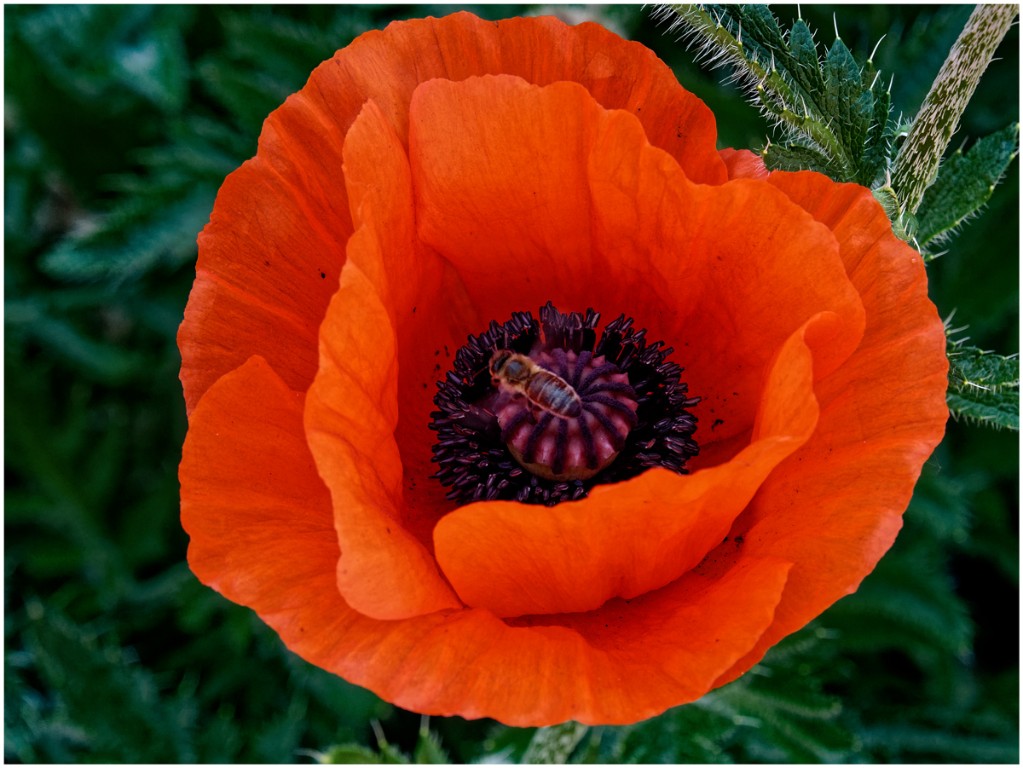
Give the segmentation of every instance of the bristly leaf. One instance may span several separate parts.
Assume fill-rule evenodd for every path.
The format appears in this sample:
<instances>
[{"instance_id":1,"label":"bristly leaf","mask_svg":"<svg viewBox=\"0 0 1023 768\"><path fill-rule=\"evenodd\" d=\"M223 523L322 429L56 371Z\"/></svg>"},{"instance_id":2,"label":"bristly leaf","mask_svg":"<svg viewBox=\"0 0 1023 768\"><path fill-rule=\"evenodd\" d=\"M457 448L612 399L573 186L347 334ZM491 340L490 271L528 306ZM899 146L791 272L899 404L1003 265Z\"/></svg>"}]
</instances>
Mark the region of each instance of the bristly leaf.
<instances>
[{"instance_id":1,"label":"bristly leaf","mask_svg":"<svg viewBox=\"0 0 1023 768\"><path fill-rule=\"evenodd\" d=\"M439 737L429 729L427 720L425 717L420 729L417 742L411 759L396 747L387 742L380 728L374 724L378 743L378 751L356 743L341 744L330 747L324 752L311 754L322 764L447 764L451 762L450 758L441 746Z\"/></svg>"},{"instance_id":2,"label":"bristly leaf","mask_svg":"<svg viewBox=\"0 0 1023 768\"><path fill-rule=\"evenodd\" d=\"M950 362L948 403L953 416L995 427L1019 431L1019 356L1005 357L961 344L951 343L948 352Z\"/></svg>"},{"instance_id":3,"label":"bristly leaf","mask_svg":"<svg viewBox=\"0 0 1023 768\"><path fill-rule=\"evenodd\" d=\"M413 761L418 764L447 764L452 761L442 746L439 736L429 729L429 718L424 716L421 722L416 745L413 752Z\"/></svg>"},{"instance_id":4,"label":"bristly leaf","mask_svg":"<svg viewBox=\"0 0 1023 768\"><path fill-rule=\"evenodd\" d=\"M668 19L701 48L701 57L714 63L726 62L735 67L735 77L745 85L748 96L784 132L778 146L771 145L764 153L769 169L815 169L838 181L850 181L871 186L882 183L891 158L894 131L889 90L869 61L862 67L840 39L836 39L821 62L811 30L800 18L786 34L766 5L705 5L679 4L658 12L661 18Z\"/></svg>"},{"instance_id":5,"label":"bristly leaf","mask_svg":"<svg viewBox=\"0 0 1023 768\"><path fill-rule=\"evenodd\" d=\"M825 87L823 94L823 116L830 119L830 123L840 143L848 150L850 157L855 158L862 154L873 113L873 97L869 89L862 86L859 66L851 53L842 41L838 38L828 51L823 64Z\"/></svg>"},{"instance_id":6,"label":"bristly leaf","mask_svg":"<svg viewBox=\"0 0 1023 768\"><path fill-rule=\"evenodd\" d=\"M778 145L769 143L760 154L769 170L797 171L814 168L827 173L826 169L834 169L835 167L831 160L814 149L797 145Z\"/></svg>"},{"instance_id":7,"label":"bristly leaf","mask_svg":"<svg viewBox=\"0 0 1023 768\"><path fill-rule=\"evenodd\" d=\"M887 171L891 157L894 151L894 142L897 131L897 122L891 118L892 106L891 86L892 79L885 81L881 74L875 67L872 59L868 59L862 70L861 83L872 95L872 114L867 121L868 125L865 135L860 166L862 176L876 175L872 186L876 188L881 183L881 179L887 180Z\"/></svg>"},{"instance_id":8,"label":"bristly leaf","mask_svg":"<svg viewBox=\"0 0 1023 768\"><path fill-rule=\"evenodd\" d=\"M588 726L575 722L570 721L562 724L537 729L522 759L522 764L564 764L588 731Z\"/></svg>"},{"instance_id":9,"label":"bristly leaf","mask_svg":"<svg viewBox=\"0 0 1023 768\"><path fill-rule=\"evenodd\" d=\"M1018 152L1019 124L1017 123L976 142L968 152L957 151L946 159L935 182L926 192L917 215L917 237L921 245L948 238L961 224L979 211L988 201L1007 168Z\"/></svg>"},{"instance_id":10,"label":"bristly leaf","mask_svg":"<svg viewBox=\"0 0 1023 768\"><path fill-rule=\"evenodd\" d=\"M373 720L372 725L377 741L377 750L355 743L350 743L335 745L320 753L312 753L320 764L399 764L420 763L432 764L449 762L435 735L430 732L425 722L421 726L413 759L396 747L388 742L379 723Z\"/></svg>"},{"instance_id":11,"label":"bristly leaf","mask_svg":"<svg viewBox=\"0 0 1023 768\"><path fill-rule=\"evenodd\" d=\"M330 747L325 752L315 755L321 764L399 764L408 763L408 760L387 759L391 756L378 753L369 747L357 744L343 744Z\"/></svg>"},{"instance_id":12,"label":"bristly leaf","mask_svg":"<svg viewBox=\"0 0 1023 768\"><path fill-rule=\"evenodd\" d=\"M819 65L818 54L812 31L801 18L794 23L789 35L788 46L792 56L792 63L791 68L795 77L801 81L807 91L814 93L822 93L824 89L824 80Z\"/></svg>"}]
</instances>

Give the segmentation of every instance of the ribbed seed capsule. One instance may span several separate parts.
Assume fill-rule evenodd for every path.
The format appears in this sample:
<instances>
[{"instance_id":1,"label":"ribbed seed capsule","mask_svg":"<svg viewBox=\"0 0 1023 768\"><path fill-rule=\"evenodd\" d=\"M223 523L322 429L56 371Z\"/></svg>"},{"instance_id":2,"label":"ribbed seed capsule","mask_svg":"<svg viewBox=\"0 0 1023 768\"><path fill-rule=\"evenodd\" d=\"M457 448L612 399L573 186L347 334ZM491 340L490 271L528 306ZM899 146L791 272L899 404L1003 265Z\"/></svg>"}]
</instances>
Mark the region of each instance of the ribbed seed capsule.
<instances>
[{"instance_id":1,"label":"ribbed seed capsule","mask_svg":"<svg viewBox=\"0 0 1023 768\"><path fill-rule=\"evenodd\" d=\"M503 440L516 460L531 473L551 480L579 480L593 477L615 460L636 420L637 402L627 376L602 356L595 357L588 350L579 353L557 349L537 352L535 358L502 350L495 351L490 367L498 393L485 398L497 417Z\"/></svg>"}]
</instances>

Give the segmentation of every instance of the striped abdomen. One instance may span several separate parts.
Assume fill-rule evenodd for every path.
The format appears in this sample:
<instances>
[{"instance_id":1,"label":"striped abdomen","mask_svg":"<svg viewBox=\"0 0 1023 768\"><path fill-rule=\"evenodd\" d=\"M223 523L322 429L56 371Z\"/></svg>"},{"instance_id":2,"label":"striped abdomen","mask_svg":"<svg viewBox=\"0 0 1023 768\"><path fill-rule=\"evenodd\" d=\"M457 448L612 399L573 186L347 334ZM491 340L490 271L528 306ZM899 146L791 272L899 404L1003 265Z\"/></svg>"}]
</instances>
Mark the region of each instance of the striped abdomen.
<instances>
[{"instance_id":1,"label":"striped abdomen","mask_svg":"<svg viewBox=\"0 0 1023 768\"><path fill-rule=\"evenodd\" d=\"M558 375L537 366L537 371L525 381L524 393L528 399L539 407L561 417L573 417L578 416L581 410L581 400L574 388Z\"/></svg>"},{"instance_id":2,"label":"striped abdomen","mask_svg":"<svg viewBox=\"0 0 1023 768\"><path fill-rule=\"evenodd\" d=\"M569 418L578 416L581 411L581 400L577 392L565 379L538 365L527 356L504 349L497 349L490 360L490 371L495 383L524 396L534 405L558 417Z\"/></svg>"}]
</instances>

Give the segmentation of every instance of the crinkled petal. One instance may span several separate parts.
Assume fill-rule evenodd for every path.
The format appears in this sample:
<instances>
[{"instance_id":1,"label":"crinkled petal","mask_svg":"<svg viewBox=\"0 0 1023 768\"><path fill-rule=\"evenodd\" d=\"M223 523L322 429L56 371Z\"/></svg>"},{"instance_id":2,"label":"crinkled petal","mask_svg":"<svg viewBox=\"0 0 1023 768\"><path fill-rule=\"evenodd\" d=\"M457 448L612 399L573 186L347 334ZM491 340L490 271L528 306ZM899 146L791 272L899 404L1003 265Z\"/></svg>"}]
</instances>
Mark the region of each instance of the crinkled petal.
<instances>
[{"instance_id":1,"label":"crinkled petal","mask_svg":"<svg viewBox=\"0 0 1023 768\"><path fill-rule=\"evenodd\" d=\"M217 383L194 411L180 466L182 524L190 537L187 561L198 578L233 600L257 609L263 618L283 631L303 631L291 625L297 610L323 587L326 574L328 591L335 593L334 574L338 553L327 488L320 479L307 446L301 420L304 395L288 388L264 359L254 357Z\"/></svg>"},{"instance_id":2,"label":"crinkled petal","mask_svg":"<svg viewBox=\"0 0 1023 768\"><path fill-rule=\"evenodd\" d=\"M727 148L720 150L719 155L726 165L729 181L739 178L764 179L768 177L769 173L762 158L758 155L748 150Z\"/></svg>"},{"instance_id":3,"label":"crinkled petal","mask_svg":"<svg viewBox=\"0 0 1023 768\"><path fill-rule=\"evenodd\" d=\"M432 79L460 81L473 76L507 74L541 86L561 81L577 82L604 108L627 110L638 118L652 143L670 153L694 182L717 184L727 179L724 164L715 149L716 125L713 115L702 101L681 87L671 70L643 45L625 40L592 22L572 27L553 17L518 18L489 22L463 12L442 18L393 23L381 32L367 32L332 60L346 81L379 104L402 138L406 137L409 123L408 106L413 92L419 85Z\"/></svg>"},{"instance_id":4,"label":"crinkled petal","mask_svg":"<svg viewBox=\"0 0 1023 768\"><path fill-rule=\"evenodd\" d=\"M432 546L432 528L441 514L451 508L443 487L432 477L437 468L431 461L431 449L437 437L429 428L437 382L451 366L455 351L464 343L468 328L481 328L489 318L481 318L466 296L459 276L451 265L417 240L416 236L410 171L407 156L399 137L374 101L368 102L347 136L344 152L346 181L357 229L349 244L348 258L362 270L379 295L397 339L397 392L400 405L395 435L404 477L404 523L426 546ZM372 337L377 330L351 306L339 303L334 310L340 314L333 322L357 328ZM390 364L382 348L369 347L367 351L377 359L369 367L382 368Z\"/></svg>"},{"instance_id":5,"label":"crinkled petal","mask_svg":"<svg viewBox=\"0 0 1023 768\"><path fill-rule=\"evenodd\" d=\"M462 606L438 573L430 548L430 532L444 506L437 508L440 490L431 479L429 415L440 347L454 348L457 336L451 327L469 323L456 298L458 286L450 266L415 241L411 175L400 140L375 103L368 101L345 141L345 173L356 229L348 244L348 259L342 271L339 291L330 302L320 333L321 367L308 393L306 422L309 444L332 495L341 552L338 577L340 590L350 605L373 618L396 619Z\"/></svg>"},{"instance_id":6,"label":"crinkled petal","mask_svg":"<svg viewBox=\"0 0 1023 768\"><path fill-rule=\"evenodd\" d=\"M336 286L351 225L344 185L335 183L342 173L340 149L344 134L327 107L302 90L266 120L256 156L228 177L218 194L211 220L199 237L199 255L195 280L177 340L182 356L181 380L189 413L212 382L256 354L265 358L293 388L304 389L316 369L316 333L326 305Z\"/></svg>"},{"instance_id":7,"label":"crinkled petal","mask_svg":"<svg viewBox=\"0 0 1023 768\"><path fill-rule=\"evenodd\" d=\"M723 678L732 679L758 661L770 646L817 615L837 599L854 591L893 542L924 462L942 438L948 414L945 398L948 366L943 325L927 293L926 273L920 255L893 235L884 212L865 188L835 183L816 173L773 173L769 180L836 233L850 278L859 291L867 311L867 327L861 344L842 367L818 383L816 390L821 406L820 422L811 440L773 473L733 530L745 532L745 551L756 556L784 557L795 564L775 622L753 651Z\"/></svg>"},{"instance_id":8,"label":"crinkled petal","mask_svg":"<svg viewBox=\"0 0 1023 768\"><path fill-rule=\"evenodd\" d=\"M347 602L355 609L375 619L397 619L462 606L438 572L431 551L405 527L402 459L394 435L398 420L396 336L387 311L376 290L358 266L348 262L342 273L340 288L331 303L321 331L321 367L309 391L306 407L307 438L321 475L331 491L337 532L342 552L338 567L338 585Z\"/></svg>"}]
</instances>

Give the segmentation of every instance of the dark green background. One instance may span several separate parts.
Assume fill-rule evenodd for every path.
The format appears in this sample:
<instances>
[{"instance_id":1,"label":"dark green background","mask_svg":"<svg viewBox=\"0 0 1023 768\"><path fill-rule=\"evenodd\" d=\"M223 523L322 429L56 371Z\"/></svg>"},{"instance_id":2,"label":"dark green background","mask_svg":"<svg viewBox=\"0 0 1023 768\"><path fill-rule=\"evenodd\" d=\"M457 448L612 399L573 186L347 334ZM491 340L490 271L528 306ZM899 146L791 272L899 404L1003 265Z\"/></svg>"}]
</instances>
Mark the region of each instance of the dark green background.
<instances>
[{"instance_id":1,"label":"dark green background","mask_svg":"<svg viewBox=\"0 0 1023 768\"><path fill-rule=\"evenodd\" d=\"M412 752L422 720L299 660L252 614L200 585L185 566L186 538L179 525L176 470L185 429L174 337L194 274L195 242L223 177L254 152L261 120L304 82L313 67L360 32L400 17L445 14L454 7L150 7L6 6L5 11L5 577L5 758L14 761L122 762L305 761L336 743L378 747L371 721L400 749ZM1018 762L1018 435L950 423L946 440L928 463L898 544L858 592L772 651L757 672L693 705L629 729L592 729L575 760ZM933 298L979 346L1008 354L1018 349L1018 175L1016 163L990 205L929 267ZM842 38L861 60L887 34L874 62L894 79L896 111L913 116L970 8L802 6L819 42L834 40L834 13ZM726 72L702 73L687 50L636 7L561 9L572 18L592 17L654 48L717 114L722 146L761 147L770 129L723 79ZM1018 121L1018 29L1013 27L971 105L953 147ZM452 760L518 757L531 732L485 722L433 718L429 724ZM521 7L477 7L490 19L524 12ZM430 740L415 751L420 760L439 757ZM365 759L373 755L353 747L346 756ZM789 21L796 8L777 9Z\"/></svg>"}]
</instances>

